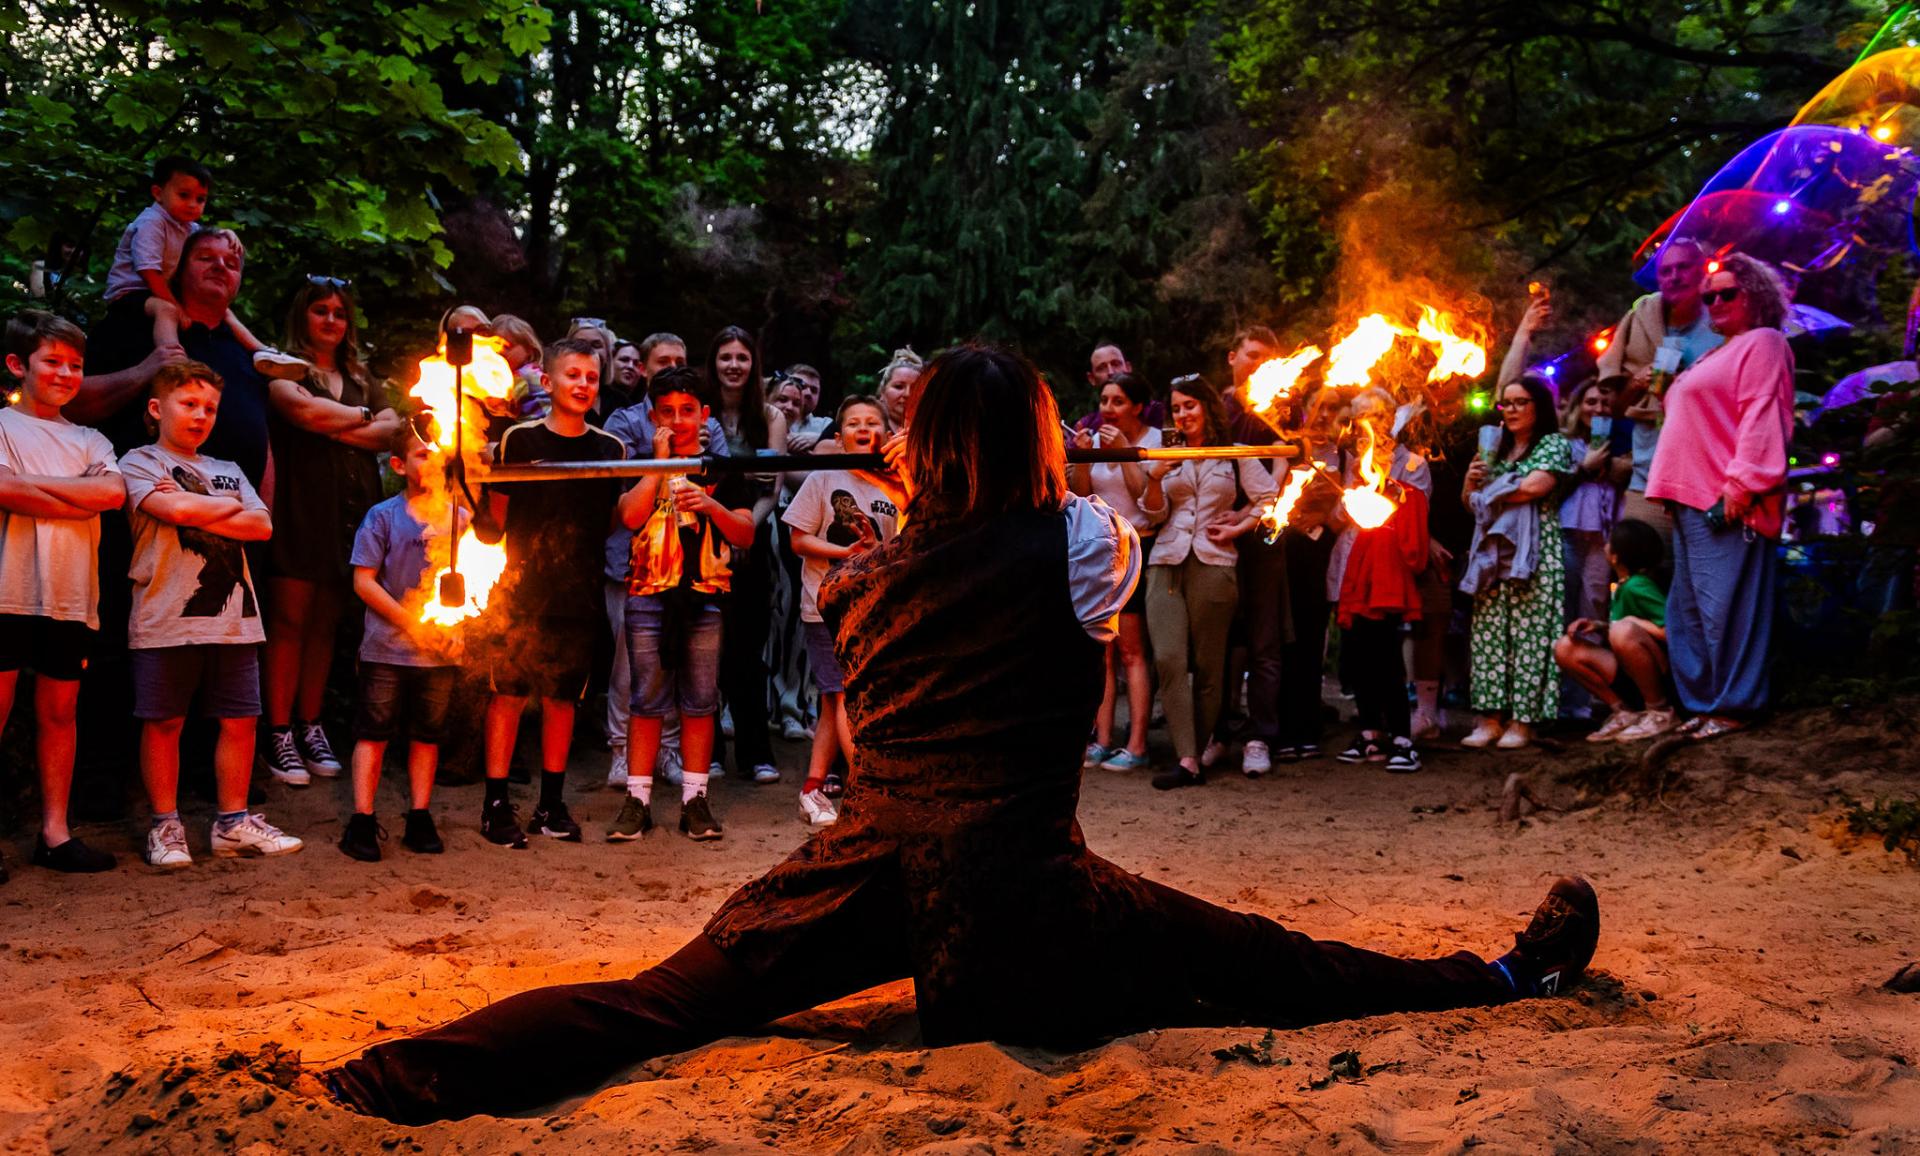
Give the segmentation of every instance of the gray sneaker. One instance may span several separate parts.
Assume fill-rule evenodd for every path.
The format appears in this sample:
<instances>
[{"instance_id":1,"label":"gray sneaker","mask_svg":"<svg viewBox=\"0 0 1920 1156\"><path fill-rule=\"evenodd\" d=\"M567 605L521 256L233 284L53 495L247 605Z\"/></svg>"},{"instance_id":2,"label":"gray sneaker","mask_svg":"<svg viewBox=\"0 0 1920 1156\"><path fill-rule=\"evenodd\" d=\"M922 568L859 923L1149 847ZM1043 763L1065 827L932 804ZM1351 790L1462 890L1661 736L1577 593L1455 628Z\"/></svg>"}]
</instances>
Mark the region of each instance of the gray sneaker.
<instances>
[{"instance_id":1,"label":"gray sneaker","mask_svg":"<svg viewBox=\"0 0 1920 1156\"><path fill-rule=\"evenodd\" d=\"M183 823L177 818L164 821L151 827L148 833L146 853L146 862L152 867L164 870L180 870L192 865Z\"/></svg>"},{"instance_id":2,"label":"gray sneaker","mask_svg":"<svg viewBox=\"0 0 1920 1156\"><path fill-rule=\"evenodd\" d=\"M652 830L654 825L649 805L629 794L623 803L622 809L607 831L606 840L610 842L632 841L642 837Z\"/></svg>"}]
</instances>

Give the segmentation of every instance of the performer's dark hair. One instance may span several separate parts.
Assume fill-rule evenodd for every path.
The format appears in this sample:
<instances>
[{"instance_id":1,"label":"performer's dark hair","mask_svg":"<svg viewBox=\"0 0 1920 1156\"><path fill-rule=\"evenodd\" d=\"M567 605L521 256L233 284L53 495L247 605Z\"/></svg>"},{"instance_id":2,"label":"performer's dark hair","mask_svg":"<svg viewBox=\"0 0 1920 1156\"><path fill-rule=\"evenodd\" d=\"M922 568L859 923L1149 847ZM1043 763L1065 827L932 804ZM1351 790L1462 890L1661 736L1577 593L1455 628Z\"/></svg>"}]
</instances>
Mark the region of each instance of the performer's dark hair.
<instances>
[{"instance_id":1,"label":"performer's dark hair","mask_svg":"<svg viewBox=\"0 0 1920 1156\"><path fill-rule=\"evenodd\" d=\"M945 352L930 363L909 396L905 469L915 505L928 501L954 505L970 516L1025 510L1059 510L1067 494L1063 432L1056 401L1033 364L1015 352L971 342Z\"/></svg>"}]
</instances>

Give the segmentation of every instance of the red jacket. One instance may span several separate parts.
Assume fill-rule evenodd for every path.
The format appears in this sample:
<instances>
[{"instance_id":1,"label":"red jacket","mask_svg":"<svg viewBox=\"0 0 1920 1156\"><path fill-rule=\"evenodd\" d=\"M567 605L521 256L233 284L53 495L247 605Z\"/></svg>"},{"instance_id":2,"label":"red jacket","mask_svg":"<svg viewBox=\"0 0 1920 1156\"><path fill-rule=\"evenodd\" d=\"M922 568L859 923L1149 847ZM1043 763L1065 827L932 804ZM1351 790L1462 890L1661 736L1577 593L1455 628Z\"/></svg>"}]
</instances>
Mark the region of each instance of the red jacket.
<instances>
[{"instance_id":1,"label":"red jacket","mask_svg":"<svg viewBox=\"0 0 1920 1156\"><path fill-rule=\"evenodd\" d=\"M1337 607L1337 620L1342 627L1350 626L1354 617L1379 618L1398 613L1406 622L1420 619L1422 602L1417 579L1429 563L1428 506L1426 495L1415 487L1389 483L1389 495L1397 498L1397 509L1385 524L1373 530L1357 530L1342 582Z\"/></svg>"}]
</instances>

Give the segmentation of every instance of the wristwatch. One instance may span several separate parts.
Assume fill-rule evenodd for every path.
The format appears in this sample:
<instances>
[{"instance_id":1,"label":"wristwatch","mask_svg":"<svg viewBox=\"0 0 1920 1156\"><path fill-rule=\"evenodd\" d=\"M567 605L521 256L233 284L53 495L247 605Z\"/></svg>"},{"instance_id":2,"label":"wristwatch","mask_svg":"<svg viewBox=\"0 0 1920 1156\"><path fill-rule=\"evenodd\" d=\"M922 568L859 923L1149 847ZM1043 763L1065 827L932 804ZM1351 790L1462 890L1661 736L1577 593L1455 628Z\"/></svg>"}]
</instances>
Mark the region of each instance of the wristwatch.
<instances>
[{"instance_id":1,"label":"wristwatch","mask_svg":"<svg viewBox=\"0 0 1920 1156\"><path fill-rule=\"evenodd\" d=\"M364 405L360 408L363 424L370 424L374 421L373 412L370 407Z\"/></svg>"}]
</instances>

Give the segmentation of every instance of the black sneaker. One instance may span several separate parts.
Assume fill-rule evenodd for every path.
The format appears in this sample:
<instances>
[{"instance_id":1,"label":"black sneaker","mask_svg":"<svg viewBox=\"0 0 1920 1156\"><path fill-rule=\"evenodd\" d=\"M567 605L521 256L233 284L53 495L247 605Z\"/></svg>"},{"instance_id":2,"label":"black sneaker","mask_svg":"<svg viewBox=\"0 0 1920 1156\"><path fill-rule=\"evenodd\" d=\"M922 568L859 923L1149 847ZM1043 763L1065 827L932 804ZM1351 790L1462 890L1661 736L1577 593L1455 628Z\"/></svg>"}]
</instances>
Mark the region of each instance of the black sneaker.
<instances>
[{"instance_id":1,"label":"black sneaker","mask_svg":"<svg viewBox=\"0 0 1920 1156\"><path fill-rule=\"evenodd\" d=\"M1358 736L1350 747L1339 753L1336 757L1339 762L1351 764L1363 762L1379 761L1385 756L1377 740Z\"/></svg>"},{"instance_id":2,"label":"black sneaker","mask_svg":"<svg viewBox=\"0 0 1920 1156\"><path fill-rule=\"evenodd\" d=\"M571 815L565 804L561 802L549 807L536 807L531 816L530 829L532 833L543 835L564 841L578 842L582 840L581 828Z\"/></svg>"},{"instance_id":3,"label":"black sneaker","mask_svg":"<svg viewBox=\"0 0 1920 1156\"><path fill-rule=\"evenodd\" d=\"M705 792L704 791L683 803L679 826L680 832L697 841L715 840L722 836L722 829L713 815Z\"/></svg>"},{"instance_id":4,"label":"black sneaker","mask_svg":"<svg viewBox=\"0 0 1920 1156\"><path fill-rule=\"evenodd\" d=\"M1297 748L1299 760L1305 760L1316 759L1322 756L1323 752L1317 743L1303 743Z\"/></svg>"},{"instance_id":5,"label":"black sneaker","mask_svg":"<svg viewBox=\"0 0 1920 1156\"><path fill-rule=\"evenodd\" d=\"M1421 757L1409 738L1394 738L1392 752L1385 764L1385 770L1391 773L1415 773L1422 769Z\"/></svg>"},{"instance_id":6,"label":"black sneaker","mask_svg":"<svg viewBox=\"0 0 1920 1156\"><path fill-rule=\"evenodd\" d=\"M526 849L527 839L518 821L517 810L508 799L486 801L483 805L481 828L483 836L492 843L517 849Z\"/></svg>"},{"instance_id":7,"label":"black sneaker","mask_svg":"<svg viewBox=\"0 0 1920 1156\"><path fill-rule=\"evenodd\" d=\"M610 842L632 841L643 837L653 829L654 824L648 804L631 795L627 795L620 812L606 833L605 839Z\"/></svg>"},{"instance_id":8,"label":"black sneaker","mask_svg":"<svg viewBox=\"0 0 1920 1156\"><path fill-rule=\"evenodd\" d=\"M1190 770L1182 765L1177 765L1171 769L1155 774L1150 781L1153 788L1159 790L1170 790L1184 787L1203 785L1205 781L1204 773Z\"/></svg>"},{"instance_id":9,"label":"black sneaker","mask_svg":"<svg viewBox=\"0 0 1920 1156\"><path fill-rule=\"evenodd\" d=\"M1292 763L1300 761L1302 757L1300 748L1296 746L1282 746L1272 750L1271 759L1273 763Z\"/></svg>"},{"instance_id":10,"label":"black sneaker","mask_svg":"<svg viewBox=\"0 0 1920 1156\"><path fill-rule=\"evenodd\" d=\"M424 809L406 811L404 818L403 844L415 853L438 854L444 852L444 844L439 836L430 812Z\"/></svg>"},{"instance_id":11,"label":"black sneaker","mask_svg":"<svg viewBox=\"0 0 1920 1156\"><path fill-rule=\"evenodd\" d=\"M32 859L35 864L66 873L99 873L114 869L116 861L112 854L89 847L76 836L50 849L42 836L37 838Z\"/></svg>"},{"instance_id":12,"label":"black sneaker","mask_svg":"<svg viewBox=\"0 0 1920 1156\"><path fill-rule=\"evenodd\" d=\"M1600 926L1597 898L1589 882L1576 876L1557 879L1524 930L1516 935L1514 949L1496 960L1492 966L1512 984L1519 998L1552 995L1564 990L1580 980L1595 950Z\"/></svg>"},{"instance_id":13,"label":"black sneaker","mask_svg":"<svg viewBox=\"0 0 1920 1156\"><path fill-rule=\"evenodd\" d=\"M382 857L379 843L388 837L373 815L356 813L350 815L339 843L340 849L350 857L363 862L378 862Z\"/></svg>"},{"instance_id":14,"label":"black sneaker","mask_svg":"<svg viewBox=\"0 0 1920 1156\"><path fill-rule=\"evenodd\" d=\"M824 778L821 793L829 798L840 798L844 792L844 779L837 773L829 773Z\"/></svg>"}]
</instances>

